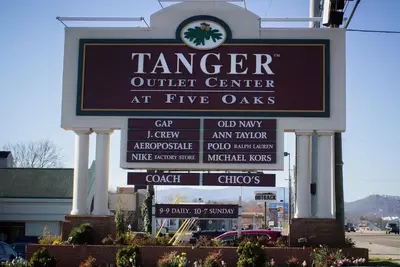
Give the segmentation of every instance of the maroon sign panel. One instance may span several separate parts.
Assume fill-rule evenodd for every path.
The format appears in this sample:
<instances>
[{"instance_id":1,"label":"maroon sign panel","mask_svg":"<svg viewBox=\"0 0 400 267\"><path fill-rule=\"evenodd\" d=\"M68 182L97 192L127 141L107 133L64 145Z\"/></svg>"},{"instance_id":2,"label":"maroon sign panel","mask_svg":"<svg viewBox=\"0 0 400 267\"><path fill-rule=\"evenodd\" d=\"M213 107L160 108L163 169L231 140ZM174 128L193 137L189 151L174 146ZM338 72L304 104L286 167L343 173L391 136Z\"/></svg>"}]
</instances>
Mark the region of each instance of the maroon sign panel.
<instances>
[{"instance_id":1,"label":"maroon sign panel","mask_svg":"<svg viewBox=\"0 0 400 267\"><path fill-rule=\"evenodd\" d=\"M322 40L317 40L304 42L296 40L278 42L263 40L259 42L241 40L240 45L236 44L234 40L210 51L193 49L183 44L177 44L175 40L149 40L148 42L133 40L80 40L80 64L77 115L143 115L143 113L154 115L192 116L195 114L203 116L214 116L219 112L249 117L261 117L268 113L272 113L276 116L288 116L329 117L329 102L327 68L327 43Z\"/></svg>"},{"instance_id":2,"label":"maroon sign panel","mask_svg":"<svg viewBox=\"0 0 400 267\"><path fill-rule=\"evenodd\" d=\"M136 163L140 162L163 163L199 163L200 119L128 119L128 126L127 161Z\"/></svg>"},{"instance_id":3,"label":"maroon sign panel","mask_svg":"<svg viewBox=\"0 0 400 267\"><path fill-rule=\"evenodd\" d=\"M156 213L156 217L161 218L189 218L194 217L206 219L219 219L238 218L238 205L220 204L222 205L214 204L155 204Z\"/></svg>"},{"instance_id":4,"label":"maroon sign panel","mask_svg":"<svg viewBox=\"0 0 400 267\"><path fill-rule=\"evenodd\" d=\"M243 186L254 187L258 186L267 187L275 187L276 178L275 174L240 173L203 173L202 185L207 186Z\"/></svg>"},{"instance_id":5,"label":"maroon sign panel","mask_svg":"<svg viewBox=\"0 0 400 267\"><path fill-rule=\"evenodd\" d=\"M277 129L276 120L250 119L204 119L203 152L203 163L231 163L272 164L276 163L276 154L277 150L276 145L276 127Z\"/></svg>"},{"instance_id":6,"label":"maroon sign panel","mask_svg":"<svg viewBox=\"0 0 400 267\"><path fill-rule=\"evenodd\" d=\"M127 182L128 185L192 185L199 186L199 181L200 173L128 173Z\"/></svg>"}]
</instances>

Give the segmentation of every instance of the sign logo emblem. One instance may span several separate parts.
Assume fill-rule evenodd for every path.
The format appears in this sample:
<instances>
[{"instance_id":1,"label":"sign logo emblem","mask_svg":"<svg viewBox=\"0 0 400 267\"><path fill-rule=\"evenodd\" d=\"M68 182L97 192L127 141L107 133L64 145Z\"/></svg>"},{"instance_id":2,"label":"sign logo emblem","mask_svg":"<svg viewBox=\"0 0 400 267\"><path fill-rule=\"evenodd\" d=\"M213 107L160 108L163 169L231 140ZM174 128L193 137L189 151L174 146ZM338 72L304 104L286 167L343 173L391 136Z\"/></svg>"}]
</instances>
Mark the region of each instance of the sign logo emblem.
<instances>
[{"instance_id":1,"label":"sign logo emblem","mask_svg":"<svg viewBox=\"0 0 400 267\"><path fill-rule=\"evenodd\" d=\"M181 37L183 42L190 47L195 49L204 50L210 50L218 47L225 42L227 37L227 33L223 26L216 22L211 20L196 20L191 22L184 26L181 30Z\"/></svg>"}]
</instances>

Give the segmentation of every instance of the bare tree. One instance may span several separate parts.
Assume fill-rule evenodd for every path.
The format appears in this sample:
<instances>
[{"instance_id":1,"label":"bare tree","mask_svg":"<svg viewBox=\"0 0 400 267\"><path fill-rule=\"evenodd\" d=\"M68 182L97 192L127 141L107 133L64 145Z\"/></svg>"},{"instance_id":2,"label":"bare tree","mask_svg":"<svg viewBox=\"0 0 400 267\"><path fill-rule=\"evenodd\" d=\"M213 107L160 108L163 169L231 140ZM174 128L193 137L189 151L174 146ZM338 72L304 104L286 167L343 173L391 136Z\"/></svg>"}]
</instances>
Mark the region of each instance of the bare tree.
<instances>
[{"instance_id":1,"label":"bare tree","mask_svg":"<svg viewBox=\"0 0 400 267\"><path fill-rule=\"evenodd\" d=\"M59 147L56 144L49 140L41 140L33 143L33 141L25 143L21 142L22 143L8 144L3 146L3 149L7 151L11 151L13 158L13 167L20 168L58 168L63 167L61 151Z\"/></svg>"}]
</instances>

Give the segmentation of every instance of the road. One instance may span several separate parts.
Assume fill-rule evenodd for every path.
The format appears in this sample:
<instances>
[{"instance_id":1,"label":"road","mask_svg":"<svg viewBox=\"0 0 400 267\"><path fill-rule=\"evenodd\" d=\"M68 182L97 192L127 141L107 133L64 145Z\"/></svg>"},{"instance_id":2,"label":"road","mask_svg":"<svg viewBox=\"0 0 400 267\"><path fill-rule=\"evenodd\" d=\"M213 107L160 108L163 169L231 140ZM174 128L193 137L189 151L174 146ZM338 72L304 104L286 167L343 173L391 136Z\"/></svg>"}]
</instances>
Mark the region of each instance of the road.
<instances>
[{"instance_id":1,"label":"road","mask_svg":"<svg viewBox=\"0 0 400 267\"><path fill-rule=\"evenodd\" d=\"M349 233L345 235L355 241L357 247L369 248L370 253L370 257L387 258L391 258L396 260L400 260L400 235L393 234L387 235L383 232L364 232L362 233L359 232L355 233Z\"/></svg>"}]
</instances>

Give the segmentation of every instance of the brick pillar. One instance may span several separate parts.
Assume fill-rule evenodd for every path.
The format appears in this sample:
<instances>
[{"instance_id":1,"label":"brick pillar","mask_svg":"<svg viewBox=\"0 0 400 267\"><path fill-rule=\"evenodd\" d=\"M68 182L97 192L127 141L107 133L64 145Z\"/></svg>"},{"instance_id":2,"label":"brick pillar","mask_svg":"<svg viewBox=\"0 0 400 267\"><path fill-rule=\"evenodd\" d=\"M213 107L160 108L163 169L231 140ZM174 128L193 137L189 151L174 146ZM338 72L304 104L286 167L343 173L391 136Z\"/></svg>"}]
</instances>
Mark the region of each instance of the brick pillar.
<instances>
[{"instance_id":1,"label":"brick pillar","mask_svg":"<svg viewBox=\"0 0 400 267\"><path fill-rule=\"evenodd\" d=\"M335 219L304 218L293 218L290 226L290 230L289 243L291 247L300 246L307 245L305 246L312 245L316 246L323 245L328 245L333 247L337 247L343 245L345 241L344 239L344 235L341 230L342 228ZM307 240L307 243L303 244L298 242L301 238Z\"/></svg>"},{"instance_id":2,"label":"brick pillar","mask_svg":"<svg viewBox=\"0 0 400 267\"><path fill-rule=\"evenodd\" d=\"M67 240L72 229L79 226L84 223L88 223L93 226L94 232L94 244L101 244L101 240L111 234L114 239L116 235L116 230L115 217L112 215L67 215L64 220L62 224L62 240Z\"/></svg>"}]
</instances>

